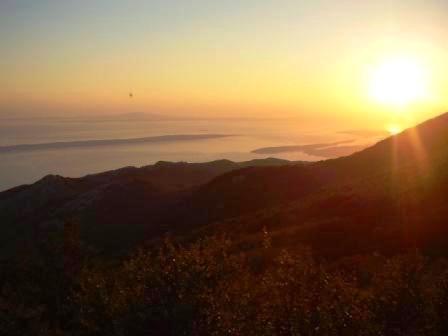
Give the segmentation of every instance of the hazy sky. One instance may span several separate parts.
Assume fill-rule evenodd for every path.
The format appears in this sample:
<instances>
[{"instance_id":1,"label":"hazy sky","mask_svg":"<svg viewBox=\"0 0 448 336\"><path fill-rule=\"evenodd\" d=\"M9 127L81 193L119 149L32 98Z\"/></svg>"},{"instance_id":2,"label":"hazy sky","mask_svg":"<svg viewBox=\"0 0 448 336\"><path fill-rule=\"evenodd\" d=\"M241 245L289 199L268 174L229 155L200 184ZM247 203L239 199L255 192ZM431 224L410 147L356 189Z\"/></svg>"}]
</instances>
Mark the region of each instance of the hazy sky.
<instances>
[{"instance_id":1,"label":"hazy sky","mask_svg":"<svg viewBox=\"0 0 448 336\"><path fill-rule=\"evenodd\" d=\"M152 112L183 115L222 116L295 116L303 118L335 118L376 123L386 122L394 108L368 99L367 74L373 65L395 55L407 55L421 60L429 74L430 98L408 107L412 118L425 118L448 107L448 1L444 0L307 1L253 0L222 1L200 0L80 0L74 1L52 0L0 0L0 116L32 115L36 116ZM134 92L134 98L129 98L129 92Z\"/></svg>"}]
</instances>

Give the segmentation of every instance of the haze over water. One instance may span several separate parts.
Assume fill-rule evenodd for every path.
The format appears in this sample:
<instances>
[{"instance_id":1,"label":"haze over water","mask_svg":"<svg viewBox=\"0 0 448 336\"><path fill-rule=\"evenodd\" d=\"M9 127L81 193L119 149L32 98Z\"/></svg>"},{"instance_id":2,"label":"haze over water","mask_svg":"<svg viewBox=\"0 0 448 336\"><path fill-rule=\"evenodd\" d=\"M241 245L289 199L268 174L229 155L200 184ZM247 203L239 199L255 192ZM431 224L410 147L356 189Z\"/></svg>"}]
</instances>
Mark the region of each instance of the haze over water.
<instances>
[{"instance_id":1,"label":"haze over water","mask_svg":"<svg viewBox=\"0 0 448 336\"><path fill-rule=\"evenodd\" d=\"M47 174L78 176L131 165L142 166L161 160L207 161L216 159L245 160L270 156L298 160L318 160L349 153L378 140L378 134L387 130L394 133L441 113L448 108L447 2L438 0L420 1L389 0L367 1L272 1L185 1L102 0L86 2L46 0L0 1L0 147L0 175L0 190L38 179ZM258 148L328 144L341 141L354 140L320 152L285 148L252 152ZM173 118L119 118L124 114L135 111L178 116ZM165 135L202 135L198 137L157 140L139 139ZM81 144L54 145L60 142L85 141ZM11 145L50 144L23 148ZM100 146L90 140L106 140ZM375 133L362 133L367 129Z\"/></svg>"},{"instance_id":2,"label":"haze over water","mask_svg":"<svg viewBox=\"0 0 448 336\"><path fill-rule=\"evenodd\" d=\"M2 120L0 127L0 190L26 183L30 183L48 174L59 174L65 176L76 177L131 165L140 166L152 164L158 161L177 161L200 162L222 159L241 161L273 156L286 159L314 161L326 158L297 151L271 154L256 154L251 152L257 148L310 144L332 143L343 140L355 140L349 145L365 145L370 144L380 138L380 134L355 135L342 133L349 130L341 127L324 127L290 119L259 119L157 120L136 118L118 119L111 118L98 120L81 118L44 118L31 120L18 119ZM142 143L134 143L132 139L160 136L165 135L211 135L210 138L188 139L171 138L161 141L150 141ZM117 144L112 142L99 145L91 144L90 140L115 140L118 139L131 139L131 143ZM48 144L34 149L14 149L17 144ZM60 148L54 143L67 142L66 147ZM82 145L70 144L75 141L87 141ZM225 137L215 137L215 135L229 135Z\"/></svg>"}]
</instances>

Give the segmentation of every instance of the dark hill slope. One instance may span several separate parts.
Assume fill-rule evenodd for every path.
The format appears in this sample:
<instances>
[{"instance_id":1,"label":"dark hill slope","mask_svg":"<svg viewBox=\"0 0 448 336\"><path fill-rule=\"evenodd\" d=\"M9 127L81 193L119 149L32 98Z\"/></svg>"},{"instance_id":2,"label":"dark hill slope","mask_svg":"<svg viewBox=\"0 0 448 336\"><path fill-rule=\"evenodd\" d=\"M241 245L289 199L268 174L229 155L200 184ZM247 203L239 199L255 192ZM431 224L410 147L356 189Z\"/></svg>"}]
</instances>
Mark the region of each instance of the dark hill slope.
<instances>
[{"instance_id":1,"label":"dark hill slope","mask_svg":"<svg viewBox=\"0 0 448 336\"><path fill-rule=\"evenodd\" d=\"M301 243L314 246L319 253L330 256L358 253L369 251L395 252L400 249L419 247L435 253L448 253L448 115L446 114L383 141L372 147L348 157L324 161L298 168L280 167L273 170L243 170L232 172L218 178L201 188L198 198L214 224L206 226L198 234L223 231L241 240L242 246L251 247L255 241L260 239L263 228L267 228L278 247L292 247ZM238 213L243 215L230 218L226 214L234 215ZM237 180L241 183L231 183Z\"/></svg>"},{"instance_id":2,"label":"dark hill slope","mask_svg":"<svg viewBox=\"0 0 448 336\"><path fill-rule=\"evenodd\" d=\"M185 207L183 201L197 185L204 184L221 174L244 167L257 166L271 166L301 164L277 159L266 159L238 163L222 160L207 163L163 162L141 168L129 167L79 178L68 178L50 175L31 185L22 186L0 193L0 250L8 249L19 241L34 240L46 235L49 230L62 228L65 222L81 223L83 237L95 245L118 249L129 246L147 236L157 236L180 225L172 220L172 212L177 213L176 209Z\"/></svg>"},{"instance_id":3,"label":"dark hill slope","mask_svg":"<svg viewBox=\"0 0 448 336\"><path fill-rule=\"evenodd\" d=\"M223 231L238 238L244 246L249 247L259 238L263 227L269 228L278 247L294 246L300 243L313 245L324 255L334 255L377 250L388 251L412 247L427 247L434 251L444 251L448 245L447 215L448 191L448 113L383 141L365 150L347 157L309 164L291 163L273 159L241 163L235 163L225 160L202 164L171 163L161 162L155 165L141 168L126 168L76 179L49 176L32 185L19 187L0 194L0 218L2 222L2 245L26 237L29 232L45 235L49 229L61 227L70 220L81 224L83 238L93 245L111 250L125 249L144 239L155 239L168 232L187 237Z\"/></svg>"},{"instance_id":4,"label":"dark hill slope","mask_svg":"<svg viewBox=\"0 0 448 336\"><path fill-rule=\"evenodd\" d=\"M423 178L428 179L425 183L439 179L437 169L442 171L448 157L448 113L428 121L416 127L382 141L367 149L349 156L331 160L322 161L299 167L285 167L251 168L234 171L218 177L211 182L201 187L194 195L194 202L198 209L203 209L208 215L208 220L220 219L301 199L322 190L332 190L347 184L362 189L366 192L373 192L373 188L384 193L396 192L401 189L408 187L410 183L423 183Z\"/></svg>"},{"instance_id":5,"label":"dark hill slope","mask_svg":"<svg viewBox=\"0 0 448 336\"><path fill-rule=\"evenodd\" d=\"M416 171L420 172L424 169L430 169L425 173L429 173L433 165L447 157L448 153L448 113L425 122L416 127L409 129L398 135L386 139L371 147L347 157L320 162L313 165L318 171L322 178L331 181L340 181L346 179L363 178L400 169L406 166L410 166L415 167Z\"/></svg>"}]
</instances>

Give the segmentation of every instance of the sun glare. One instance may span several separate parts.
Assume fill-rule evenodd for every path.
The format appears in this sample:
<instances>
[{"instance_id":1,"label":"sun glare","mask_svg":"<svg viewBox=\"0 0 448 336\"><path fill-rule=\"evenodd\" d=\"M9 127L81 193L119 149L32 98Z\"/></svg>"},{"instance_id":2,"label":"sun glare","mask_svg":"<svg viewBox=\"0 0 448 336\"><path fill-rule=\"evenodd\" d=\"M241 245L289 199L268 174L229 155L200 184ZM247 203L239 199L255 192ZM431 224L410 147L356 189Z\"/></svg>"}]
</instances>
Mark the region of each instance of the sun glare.
<instances>
[{"instance_id":1,"label":"sun glare","mask_svg":"<svg viewBox=\"0 0 448 336\"><path fill-rule=\"evenodd\" d=\"M387 129L387 130L390 134L391 135L395 135L400 133L404 130L403 129L401 126L397 125L389 125Z\"/></svg>"},{"instance_id":2,"label":"sun glare","mask_svg":"<svg viewBox=\"0 0 448 336\"><path fill-rule=\"evenodd\" d=\"M416 59L404 57L398 57L386 60L378 64L371 70L369 80L369 95L375 101L382 104L399 107L403 107L416 102L425 100L428 95L428 77L427 70L423 63Z\"/></svg>"}]
</instances>

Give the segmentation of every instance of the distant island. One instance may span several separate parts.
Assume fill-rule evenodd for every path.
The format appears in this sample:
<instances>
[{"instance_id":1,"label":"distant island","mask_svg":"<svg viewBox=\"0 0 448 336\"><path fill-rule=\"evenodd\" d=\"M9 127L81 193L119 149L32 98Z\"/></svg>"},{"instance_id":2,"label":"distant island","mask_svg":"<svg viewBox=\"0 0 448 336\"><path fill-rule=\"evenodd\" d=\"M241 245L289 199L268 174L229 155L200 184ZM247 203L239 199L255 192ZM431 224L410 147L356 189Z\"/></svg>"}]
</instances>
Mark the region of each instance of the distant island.
<instances>
[{"instance_id":1,"label":"distant island","mask_svg":"<svg viewBox=\"0 0 448 336\"><path fill-rule=\"evenodd\" d=\"M342 141L329 143L318 144L298 145L287 146L269 147L260 148L252 151L252 153L261 154L266 154L273 155L283 153L290 153L299 152L314 156L325 158L333 158L350 155L367 147L368 146L352 145L347 146L345 144L354 142L354 140L346 140Z\"/></svg>"},{"instance_id":2,"label":"distant island","mask_svg":"<svg viewBox=\"0 0 448 336\"><path fill-rule=\"evenodd\" d=\"M129 145L135 144L154 143L171 142L182 141L203 140L214 139L234 136L236 135L224 134L190 134L184 135L167 135L147 137L138 138L118 139L85 140L79 141L55 142L49 143L25 144L6 146L0 146L0 153L27 151L33 151L54 149L77 148L89 147L106 146Z\"/></svg>"}]
</instances>

